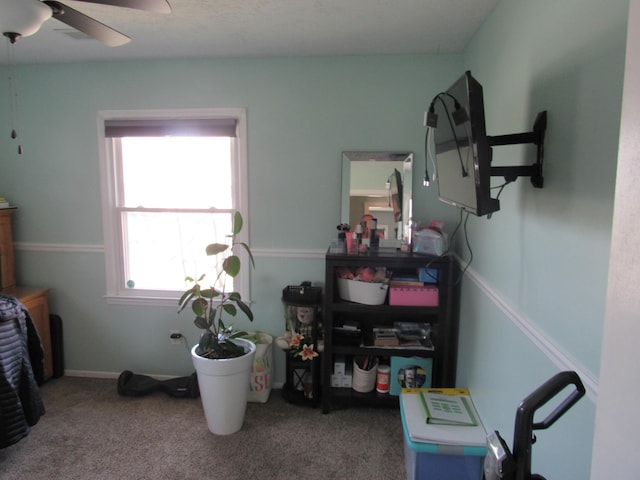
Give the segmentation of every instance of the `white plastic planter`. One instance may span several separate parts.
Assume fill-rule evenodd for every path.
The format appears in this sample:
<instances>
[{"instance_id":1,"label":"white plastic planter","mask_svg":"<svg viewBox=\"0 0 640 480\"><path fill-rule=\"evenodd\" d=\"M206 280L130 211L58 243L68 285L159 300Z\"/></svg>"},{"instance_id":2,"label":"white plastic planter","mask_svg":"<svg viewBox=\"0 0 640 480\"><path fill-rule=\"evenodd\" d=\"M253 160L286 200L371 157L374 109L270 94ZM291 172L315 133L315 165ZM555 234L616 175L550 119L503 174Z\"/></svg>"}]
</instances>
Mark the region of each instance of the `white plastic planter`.
<instances>
[{"instance_id":1,"label":"white plastic planter","mask_svg":"<svg viewBox=\"0 0 640 480\"><path fill-rule=\"evenodd\" d=\"M197 374L199 390L208 427L211 432L218 435L227 435L239 431L243 425L250 385L251 371L256 351L256 347L254 343L244 339L233 339L235 343L244 345L246 354L240 357L224 359L210 359L202 357L196 353L198 345L194 346L191 351L192 360Z\"/></svg>"}]
</instances>

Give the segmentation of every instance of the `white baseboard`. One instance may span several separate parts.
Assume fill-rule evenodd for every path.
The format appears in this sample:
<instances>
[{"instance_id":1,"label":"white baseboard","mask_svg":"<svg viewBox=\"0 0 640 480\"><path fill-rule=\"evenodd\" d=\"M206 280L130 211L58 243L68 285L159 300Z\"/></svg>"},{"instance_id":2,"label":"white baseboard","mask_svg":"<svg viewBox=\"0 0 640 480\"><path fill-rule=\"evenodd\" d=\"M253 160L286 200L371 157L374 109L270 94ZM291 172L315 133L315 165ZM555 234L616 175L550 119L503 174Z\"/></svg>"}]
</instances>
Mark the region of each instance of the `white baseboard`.
<instances>
[{"instance_id":1,"label":"white baseboard","mask_svg":"<svg viewBox=\"0 0 640 480\"><path fill-rule=\"evenodd\" d=\"M74 377L89 378L112 379L118 379L122 372L117 373L113 372L90 371L78 370L64 370L64 376ZM147 375L153 378L159 380L166 380L170 379L175 378L175 376L167 375ZM273 389L282 389L284 382L274 382L272 386Z\"/></svg>"}]
</instances>

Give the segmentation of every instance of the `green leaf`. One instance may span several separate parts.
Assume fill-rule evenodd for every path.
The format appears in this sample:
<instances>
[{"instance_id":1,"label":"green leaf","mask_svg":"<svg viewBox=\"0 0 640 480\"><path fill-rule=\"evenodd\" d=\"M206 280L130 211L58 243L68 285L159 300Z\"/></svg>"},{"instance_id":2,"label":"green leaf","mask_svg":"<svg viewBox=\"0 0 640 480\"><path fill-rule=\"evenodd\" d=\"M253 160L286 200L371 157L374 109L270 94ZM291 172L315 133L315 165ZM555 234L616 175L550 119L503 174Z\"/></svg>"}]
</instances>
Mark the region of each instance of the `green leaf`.
<instances>
[{"instance_id":1,"label":"green leaf","mask_svg":"<svg viewBox=\"0 0 640 480\"><path fill-rule=\"evenodd\" d=\"M209 256L213 256L223 252L229 248L228 245L224 244L216 243L211 244L207 245L206 250L206 254Z\"/></svg>"},{"instance_id":2,"label":"green leaf","mask_svg":"<svg viewBox=\"0 0 640 480\"><path fill-rule=\"evenodd\" d=\"M213 298L220 296L220 292L217 290L213 288L209 288L207 289L201 290L200 295L201 296L208 299Z\"/></svg>"},{"instance_id":3,"label":"green leaf","mask_svg":"<svg viewBox=\"0 0 640 480\"><path fill-rule=\"evenodd\" d=\"M205 318L199 316L194 319L194 323L196 326L197 327L201 329L206 330L208 329L208 325L206 319L203 319Z\"/></svg>"},{"instance_id":4,"label":"green leaf","mask_svg":"<svg viewBox=\"0 0 640 480\"><path fill-rule=\"evenodd\" d=\"M197 298L193 301L192 306L192 311L199 317L203 317L205 314L208 305L207 301L203 298Z\"/></svg>"},{"instance_id":5,"label":"green leaf","mask_svg":"<svg viewBox=\"0 0 640 480\"><path fill-rule=\"evenodd\" d=\"M243 247L247 253L251 263L252 267L255 268L255 262L251 251L249 246L246 243L242 242L237 242L233 244L235 245L239 245Z\"/></svg>"},{"instance_id":6,"label":"green leaf","mask_svg":"<svg viewBox=\"0 0 640 480\"><path fill-rule=\"evenodd\" d=\"M235 301L237 305L241 310L248 318L251 321L253 321L254 317L252 312L249 306L245 303L239 299Z\"/></svg>"},{"instance_id":7,"label":"green leaf","mask_svg":"<svg viewBox=\"0 0 640 480\"><path fill-rule=\"evenodd\" d=\"M217 346L218 342L217 338L212 332L207 330L207 331L203 332L200 338L199 346L200 348L200 353L202 354L210 350L215 350Z\"/></svg>"},{"instance_id":8,"label":"green leaf","mask_svg":"<svg viewBox=\"0 0 640 480\"><path fill-rule=\"evenodd\" d=\"M189 303L194 294L193 289L192 289L185 291L179 300L178 304L179 306L178 313L179 313L184 310L184 309Z\"/></svg>"},{"instance_id":9,"label":"green leaf","mask_svg":"<svg viewBox=\"0 0 640 480\"><path fill-rule=\"evenodd\" d=\"M236 316L237 312L237 311L236 307L232 304L228 303L224 303L222 307L227 314L232 316Z\"/></svg>"},{"instance_id":10,"label":"green leaf","mask_svg":"<svg viewBox=\"0 0 640 480\"><path fill-rule=\"evenodd\" d=\"M240 258L234 255L231 255L224 260L223 265L223 270L230 276L234 278L237 276L240 271L241 263Z\"/></svg>"},{"instance_id":11,"label":"green leaf","mask_svg":"<svg viewBox=\"0 0 640 480\"><path fill-rule=\"evenodd\" d=\"M243 220L242 215L237 210L234 214L233 221L233 233L234 235L238 235L242 229L243 225Z\"/></svg>"}]
</instances>

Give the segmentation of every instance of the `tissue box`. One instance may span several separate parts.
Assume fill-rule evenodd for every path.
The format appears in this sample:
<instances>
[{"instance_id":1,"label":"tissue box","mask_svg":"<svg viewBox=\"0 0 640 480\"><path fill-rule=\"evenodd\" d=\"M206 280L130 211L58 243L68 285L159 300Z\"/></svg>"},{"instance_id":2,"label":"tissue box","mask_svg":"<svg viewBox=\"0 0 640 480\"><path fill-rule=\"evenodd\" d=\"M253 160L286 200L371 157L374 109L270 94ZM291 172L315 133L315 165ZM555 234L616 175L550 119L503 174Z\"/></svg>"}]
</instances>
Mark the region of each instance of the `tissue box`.
<instances>
[{"instance_id":1,"label":"tissue box","mask_svg":"<svg viewBox=\"0 0 640 480\"><path fill-rule=\"evenodd\" d=\"M413 233L412 244L414 252L439 256L445 253L447 249L447 235L430 229L421 230Z\"/></svg>"},{"instance_id":2,"label":"tissue box","mask_svg":"<svg viewBox=\"0 0 640 480\"><path fill-rule=\"evenodd\" d=\"M419 268L418 273L419 281L431 284L438 283L439 275L439 269L435 268Z\"/></svg>"}]
</instances>

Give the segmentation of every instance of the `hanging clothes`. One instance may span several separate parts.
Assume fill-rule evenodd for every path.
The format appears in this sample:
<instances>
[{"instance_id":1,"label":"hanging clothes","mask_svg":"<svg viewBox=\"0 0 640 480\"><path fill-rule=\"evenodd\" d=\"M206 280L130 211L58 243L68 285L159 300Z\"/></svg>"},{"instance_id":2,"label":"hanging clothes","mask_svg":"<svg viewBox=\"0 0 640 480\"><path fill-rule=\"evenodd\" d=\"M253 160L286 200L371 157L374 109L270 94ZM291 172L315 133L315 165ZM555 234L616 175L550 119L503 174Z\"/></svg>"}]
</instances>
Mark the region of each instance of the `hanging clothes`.
<instances>
[{"instance_id":1,"label":"hanging clothes","mask_svg":"<svg viewBox=\"0 0 640 480\"><path fill-rule=\"evenodd\" d=\"M15 298L0 293L0 448L4 448L16 443L29 434L30 428L36 424L45 411L38 384L43 382L44 375L44 353L40 339L30 316L24 305Z\"/></svg>"}]
</instances>

